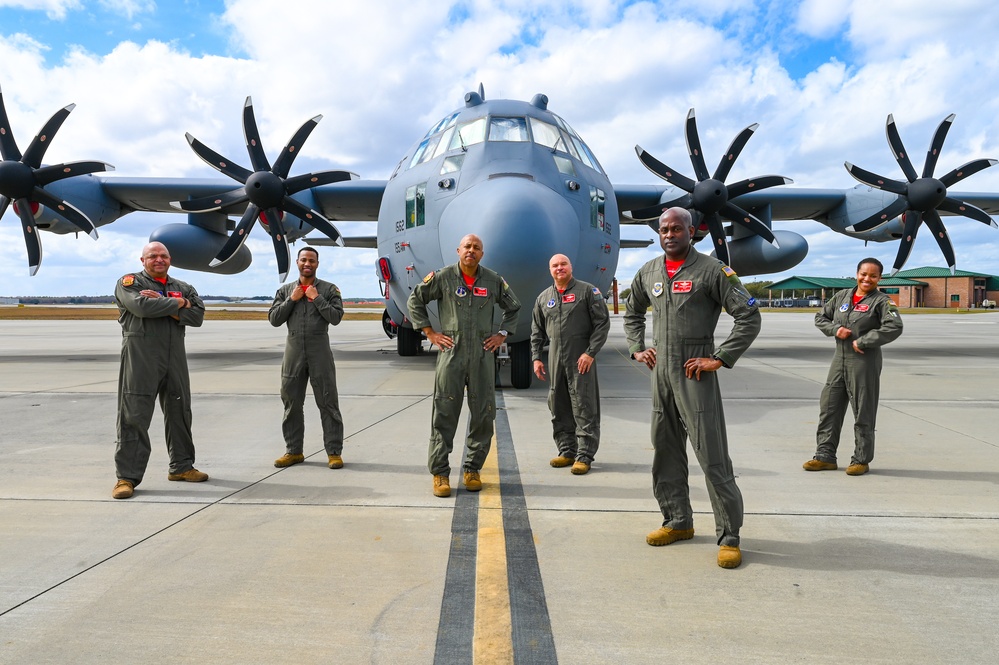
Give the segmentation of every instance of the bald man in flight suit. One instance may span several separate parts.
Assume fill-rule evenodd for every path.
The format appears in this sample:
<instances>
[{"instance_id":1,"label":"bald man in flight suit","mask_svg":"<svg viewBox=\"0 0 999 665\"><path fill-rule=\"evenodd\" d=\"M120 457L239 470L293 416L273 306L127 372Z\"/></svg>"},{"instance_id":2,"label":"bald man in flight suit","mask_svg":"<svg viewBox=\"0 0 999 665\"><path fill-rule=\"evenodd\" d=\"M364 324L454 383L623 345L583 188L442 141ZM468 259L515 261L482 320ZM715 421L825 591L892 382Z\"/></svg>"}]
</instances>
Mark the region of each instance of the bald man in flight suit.
<instances>
[{"instance_id":1,"label":"bald man in flight suit","mask_svg":"<svg viewBox=\"0 0 999 665\"><path fill-rule=\"evenodd\" d=\"M607 340L610 327L610 319L606 303L599 289L593 285L573 278L571 263L566 255L558 254L550 258L549 266L554 284L539 294L533 309L531 344L535 375L543 381L551 374L548 405L552 415L553 435L559 454L549 462L556 468L572 465L571 474L582 475L589 471L599 445L600 431L600 403L595 357ZM541 358L546 337L549 342L548 369Z\"/></svg>"},{"instance_id":2,"label":"bald man in flight suit","mask_svg":"<svg viewBox=\"0 0 999 665\"><path fill-rule=\"evenodd\" d=\"M623 323L632 357L652 369L652 441L655 451L653 463L654 492L664 518L663 527L647 535L647 543L658 547L694 537L694 529L689 494L686 442L688 435L705 477L716 525L719 567L736 568L742 563L739 531L743 522L743 503L730 459L720 391L716 371L722 367L731 368L753 342L761 329L761 316L754 299L748 294L733 270L716 259L699 253L690 242L695 230L688 210L671 207L660 216L659 236L665 255L647 262L634 277ZM735 320L728 338L716 349L713 337L722 308ZM646 314L651 305L653 312L653 347L645 347Z\"/></svg>"},{"instance_id":3,"label":"bald man in flight suit","mask_svg":"<svg viewBox=\"0 0 999 665\"><path fill-rule=\"evenodd\" d=\"M126 274L116 283L115 296L123 338L118 393L117 440L115 455L117 482L112 493L114 499L127 499L142 480L152 451L148 432L157 395L164 420L166 442L170 460L168 481L202 482L208 480L208 475L194 468L195 452L192 433L191 391L184 340L187 327L201 327L205 313L204 305L193 286L167 275L171 262L169 250L160 242L150 242L143 248L140 260L144 268L141 272Z\"/></svg>"},{"instance_id":4,"label":"bald man in flight suit","mask_svg":"<svg viewBox=\"0 0 999 665\"><path fill-rule=\"evenodd\" d=\"M495 352L515 329L521 304L502 276L479 264L484 254L481 238L470 233L462 238L457 249L458 262L427 275L413 291L408 301L409 317L415 329L422 329L428 340L439 347L435 375L434 399L428 466L433 477L433 494L438 497L450 497L449 460L466 385L468 390L469 426L462 477L467 491L480 491L482 486L479 472L490 450L495 414ZM438 304L441 332L435 331L428 316L427 305L435 300ZM504 311L498 332L492 332L495 305Z\"/></svg>"}]
</instances>

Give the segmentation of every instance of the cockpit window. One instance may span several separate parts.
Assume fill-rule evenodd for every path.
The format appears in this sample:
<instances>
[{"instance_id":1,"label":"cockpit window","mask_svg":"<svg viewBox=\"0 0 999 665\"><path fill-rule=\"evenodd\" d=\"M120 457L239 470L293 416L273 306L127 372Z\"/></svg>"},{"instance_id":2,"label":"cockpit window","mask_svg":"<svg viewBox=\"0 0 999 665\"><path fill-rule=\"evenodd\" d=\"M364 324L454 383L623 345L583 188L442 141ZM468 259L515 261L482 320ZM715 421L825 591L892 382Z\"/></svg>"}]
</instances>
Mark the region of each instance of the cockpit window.
<instances>
[{"instance_id":1,"label":"cockpit window","mask_svg":"<svg viewBox=\"0 0 999 665\"><path fill-rule=\"evenodd\" d=\"M437 145L432 158L436 158L448 150L448 146L450 145L454 130L453 126L450 128L445 130L441 137L439 142Z\"/></svg>"},{"instance_id":2,"label":"cockpit window","mask_svg":"<svg viewBox=\"0 0 999 665\"><path fill-rule=\"evenodd\" d=\"M530 117L530 123L531 129L535 143L539 144L552 149L555 149L560 137L558 129L553 125L533 117Z\"/></svg>"},{"instance_id":3,"label":"cockpit window","mask_svg":"<svg viewBox=\"0 0 999 665\"><path fill-rule=\"evenodd\" d=\"M486 122L485 118L480 118L459 126L453 136L450 144L448 150L460 148L464 149L471 145L483 142L485 140Z\"/></svg>"},{"instance_id":4,"label":"cockpit window","mask_svg":"<svg viewBox=\"0 0 999 665\"><path fill-rule=\"evenodd\" d=\"M565 175L574 177L577 176L572 160L556 154L553 157L559 171Z\"/></svg>"},{"instance_id":5,"label":"cockpit window","mask_svg":"<svg viewBox=\"0 0 999 665\"><path fill-rule=\"evenodd\" d=\"M420 162L422 157L424 153L427 149L429 143L429 139L424 139L419 146L415 152L411 161L408 168L411 168Z\"/></svg>"},{"instance_id":6,"label":"cockpit window","mask_svg":"<svg viewBox=\"0 0 999 665\"><path fill-rule=\"evenodd\" d=\"M457 172L461 169L465 155L464 153L460 153L446 157L443 162L440 174L445 175L449 173Z\"/></svg>"},{"instance_id":7,"label":"cockpit window","mask_svg":"<svg viewBox=\"0 0 999 665\"><path fill-rule=\"evenodd\" d=\"M526 119L522 117L493 117L490 122L489 141L504 141L525 142L529 140L526 123Z\"/></svg>"},{"instance_id":8,"label":"cockpit window","mask_svg":"<svg viewBox=\"0 0 999 665\"><path fill-rule=\"evenodd\" d=\"M596 166L590 158L589 151L574 134L571 139L581 160L582 161L595 170L596 170Z\"/></svg>"}]
</instances>

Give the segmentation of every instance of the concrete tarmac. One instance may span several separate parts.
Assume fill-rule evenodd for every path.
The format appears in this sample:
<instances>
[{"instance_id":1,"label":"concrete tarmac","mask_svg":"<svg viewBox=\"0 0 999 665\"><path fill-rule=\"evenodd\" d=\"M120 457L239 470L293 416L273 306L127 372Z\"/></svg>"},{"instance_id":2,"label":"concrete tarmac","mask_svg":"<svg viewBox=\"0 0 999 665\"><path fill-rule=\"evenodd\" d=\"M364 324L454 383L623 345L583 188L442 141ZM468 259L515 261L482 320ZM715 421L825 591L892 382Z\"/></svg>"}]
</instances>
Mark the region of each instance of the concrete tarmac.
<instances>
[{"instance_id":1,"label":"concrete tarmac","mask_svg":"<svg viewBox=\"0 0 999 665\"><path fill-rule=\"evenodd\" d=\"M188 333L198 467L212 477L203 484L169 482L159 411L150 430L154 448L146 477L131 500L111 499L120 330L115 322L2 322L0 333L0 663L537 663L985 663L999 653L999 314L906 316L904 336L885 349L876 455L868 475L853 478L843 473L853 447L851 415L847 415L838 472L807 473L800 466L813 452L819 397L834 347L805 314L764 313L763 334L735 368L721 373L731 452L746 506L741 568L721 570L704 478L691 453L690 481L697 533L693 540L654 549L644 538L662 522L650 483L649 372L628 359L619 316L599 360L603 440L591 472L583 477L547 465L554 453L544 384L498 392L497 438L480 495L466 492L454 472L451 499L433 498L426 459L436 351L401 359L376 322L346 322L331 331L346 432L343 470L327 469L315 405L307 398L307 462L280 471L271 464L283 452L278 391L284 332L261 322L211 322Z\"/></svg>"}]
</instances>

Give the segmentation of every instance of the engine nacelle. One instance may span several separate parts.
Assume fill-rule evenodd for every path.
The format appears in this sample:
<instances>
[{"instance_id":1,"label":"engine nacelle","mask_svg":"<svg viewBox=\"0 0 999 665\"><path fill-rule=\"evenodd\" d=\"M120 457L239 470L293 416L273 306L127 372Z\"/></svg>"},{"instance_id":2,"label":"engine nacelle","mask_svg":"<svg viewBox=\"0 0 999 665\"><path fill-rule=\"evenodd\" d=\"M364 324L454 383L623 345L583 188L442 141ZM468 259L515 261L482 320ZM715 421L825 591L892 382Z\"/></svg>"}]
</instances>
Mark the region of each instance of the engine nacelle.
<instances>
[{"instance_id":1,"label":"engine nacelle","mask_svg":"<svg viewBox=\"0 0 999 665\"><path fill-rule=\"evenodd\" d=\"M759 236L754 235L730 241L728 244L732 268L741 276L778 273L791 269L804 259L808 251L808 244L804 237L794 232L785 230L773 230L774 235L780 247L776 248Z\"/></svg>"},{"instance_id":2,"label":"engine nacelle","mask_svg":"<svg viewBox=\"0 0 999 665\"><path fill-rule=\"evenodd\" d=\"M214 268L209 267L210 262L214 259L228 239L227 235L214 232L201 227L189 224L178 223L165 225L155 230L148 240L163 243L170 252L172 265L178 268L221 274L236 274L245 270L252 263L252 255L249 249L243 244L230 260Z\"/></svg>"}]
</instances>

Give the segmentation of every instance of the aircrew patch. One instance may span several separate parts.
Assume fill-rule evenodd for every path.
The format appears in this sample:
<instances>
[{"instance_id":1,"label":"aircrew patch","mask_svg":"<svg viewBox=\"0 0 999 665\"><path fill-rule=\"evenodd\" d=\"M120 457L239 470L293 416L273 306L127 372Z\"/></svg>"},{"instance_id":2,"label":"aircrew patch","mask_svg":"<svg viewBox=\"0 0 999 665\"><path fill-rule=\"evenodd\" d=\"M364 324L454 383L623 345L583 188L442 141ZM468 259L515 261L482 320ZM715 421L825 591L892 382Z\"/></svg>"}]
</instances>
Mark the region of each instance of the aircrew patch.
<instances>
[{"instance_id":1,"label":"aircrew patch","mask_svg":"<svg viewBox=\"0 0 999 665\"><path fill-rule=\"evenodd\" d=\"M133 274L129 274L122 277L121 282L123 287L128 287L134 284L135 280L135 276Z\"/></svg>"},{"instance_id":2,"label":"aircrew patch","mask_svg":"<svg viewBox=\"0 0 999 665\"><path fill-rule=\"evenodd\" d=\"M478 297L488 297L488 289L485 287L473 287L473 296Z\"/></svg>"},{"instance_id":3,"label":"aircrew patch","mask_svg":"<svg viewBox=\"0 0 999 665\"><path fill-rule=\"evenodd\" d=\"M861 313L869 311L870 306L867 304L859 304L854 307L856 312L860 312Z\"/></svg>"},{"instance_id":4,"label":"aircrew patch","mask_svg":"<svg viewBox=\"0 0 999 665\"><path fill-rule=\"evenodd\" d=\"M671 293L687 293L691 292L692 288L692 281L688 280L682 281L676 281L671 283Z\"/></svg>"},{"instance_id":5,"label":"aircrew patch","mask_svg":"<svg viewBox=\"0 0 999 665\"><path fill-rule=\"evenodd\" d=\"M654 282L652 290L652 296L656 297L660 296L663 292L663 282Z\"/></svg>"},{"instance_id":6,"label":"aircrew patch","mask_svg":"<svg viewBox=\"0 0 999 665\"><path fill-rule=\"evenodd\" d=\"M432 271L426 275L423 279L423 284L427 284L433 279L435 275L435 271Z\"/></svg>"},{"instance_id":7,"label":"aircrew patch","mask_svg":"<svg viewBox=\"0 0 999 665\"><path fill-rule=\"evenodd\" d=\"M568 294L563 294L562 301L564 303L574 303L576 297L575 293L566 293Z\"/></svg>"}]
</instances>

